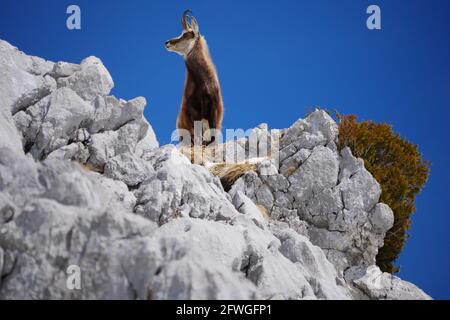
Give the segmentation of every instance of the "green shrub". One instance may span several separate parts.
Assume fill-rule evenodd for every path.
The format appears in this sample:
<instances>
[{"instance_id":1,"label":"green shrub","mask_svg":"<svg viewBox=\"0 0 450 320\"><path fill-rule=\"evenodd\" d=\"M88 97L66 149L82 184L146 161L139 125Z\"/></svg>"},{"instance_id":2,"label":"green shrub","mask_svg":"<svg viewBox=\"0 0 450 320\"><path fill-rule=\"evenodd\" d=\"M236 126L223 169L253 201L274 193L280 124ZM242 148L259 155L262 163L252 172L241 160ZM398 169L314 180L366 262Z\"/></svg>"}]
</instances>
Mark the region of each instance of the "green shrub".
<instances>
[{"instance_id":1,"label":"green shrub","mask_svg":"<svg viewBox=\"0 0 450 320\"><path fill-rule=\"evenodd\" d=\"M391 125L369 121L357 122L355 115L338 115L339 125L339 149L349 146L354 155L364 160L366 169L370 172L381 185L382 192L380 201L389 205L394 213L394 226L387 232L384 243L377 256L377 264L384 272L397 273L400 269L393 264L399 256L408 237L407 232L411 223L411 216L415 209L415 198L426 182L429 174L430 162L423 160L417 145L412 144L393 131Z\"/></svg>"}]
</instances>

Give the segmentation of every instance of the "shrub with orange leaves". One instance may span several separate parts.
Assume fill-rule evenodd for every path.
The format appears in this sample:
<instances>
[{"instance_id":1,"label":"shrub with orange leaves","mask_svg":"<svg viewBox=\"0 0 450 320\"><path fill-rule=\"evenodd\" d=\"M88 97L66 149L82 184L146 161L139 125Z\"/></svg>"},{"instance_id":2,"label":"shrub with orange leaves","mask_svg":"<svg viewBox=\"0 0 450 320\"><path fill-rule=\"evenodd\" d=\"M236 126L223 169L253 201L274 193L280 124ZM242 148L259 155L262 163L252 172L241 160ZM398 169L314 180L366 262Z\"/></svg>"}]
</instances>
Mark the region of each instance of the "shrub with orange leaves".
<instances>
[{"instance_id":1,"label":"shrub with orange leaves","mask_svg":"<svg viewBox=\"0 0 450 320\"><path fill-rule=\"evenodd\" d=\"M380 201L389 205L394 213L394 225L386 235L384 245L379 251L377 258L377 264L383 271L393 273L398 272L399 268L394 264L402 250L408 236L407 232L411 223L411 216L415 210L415 198L427 181L430 169L430 162L423 160L417 146L409 142L393 131L391 125L383 123L375 123L371 121L358 122L355 115L337 115L339 122L339 138L338 145L340 150L348 145L354 155L364 160L366 169L370 172L381 185L382 192Z\"/></svg>"}]
</instances>

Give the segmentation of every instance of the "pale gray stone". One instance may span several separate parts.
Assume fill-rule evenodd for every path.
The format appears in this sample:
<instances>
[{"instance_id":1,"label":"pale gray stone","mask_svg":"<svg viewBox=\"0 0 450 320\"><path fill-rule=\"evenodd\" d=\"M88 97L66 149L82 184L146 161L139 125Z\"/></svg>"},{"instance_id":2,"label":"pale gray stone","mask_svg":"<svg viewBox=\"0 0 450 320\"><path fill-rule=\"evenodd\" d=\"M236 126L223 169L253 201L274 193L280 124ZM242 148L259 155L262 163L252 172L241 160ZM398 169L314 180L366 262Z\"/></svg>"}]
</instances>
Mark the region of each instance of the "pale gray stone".
<instances>
[{"instance_id":1,"label":"pale gray stone","mask_svg":"<svg viewBox=\"0 0 450 320\"><path fill-rule=\"evenodd\" d=\"M146 99L141 97L126 102L122 100L118 100L112 96L97 96L95 103L95 112L89 124L89 131L92 133L96 133L102 130L104 131L117 130L122 126L134 120L139 119L143 116L143 112L146 105Z\"/></svg>"},{"instance_id":2,"label":"pale gray stone","mask_svg":"<svg viewBox=\"0 0 450 320\"><path fill-rule=\"evenodd\" d=\"M57 79L61 77L68 77L72 75L76 72L81 71L81 66L76 64L69 63L60 61L60 62L55 63L52 70L50 74L53 78Z\"/></svg>"},{"instance_id":3,"label":"pale gray stone","mask_svg":"<svg viewBox=\"0 0 450 320\"><path fill-rule=\"evenodd\" d=\"M0 148L6 148L16 153L20 154L24 154L23 148L22 139L20 134L14 123L11 114L3 115L3 112L0 112ZM4 109L5 113L10 111L5 110Z\"/></svg>"},{"instance_id":4,"label":"pale gray stone","mask_svg":"<svg viewBox=\"0 0 450 320\"><path fill-rule=\"evenodd\" d=\"M147 130L145 134L141 140L136 144L135 150L135 154L140 157L141 157L145 154L144 153L148 152L152 149L157 148L159 147L159 143L157 139L154 131L152 127L145 118L144 120L143 118L143 127L147 127Z\"/></svg>"},{"instance_id":5,"label":"pale gray stone","mask_svg":"<svg viewBox=\"0 0 450 320\"><path fill-rule=\"evenodd\" d=\"M114 195L114 200L120 205L124 206L127 210L132 211L134 210L137 200L133 193L129 190L127 185L123 182L118 180L114 180L106 177L104 175L92 172L94 178L104 189L108 191Z\"/></svg>"},{"instance_id":6,"label":"pale gray stone","mask_svg":"<svg viewBox=\"0 0 450 320\"><path fill-rule=\"evenodd\" d=\"M337 125L324 111L315 111L305 119L301 119L288 129L281 131L280 169L278 173L272 171L270 176L266 177L260 171L247 173L234 184L229 193L233 196L239 191L243 193L255 203L264 207L271 218L286 223L300 234L307 235L314 244L322 248L326 253L328 258L338 270L342 271L354 265L374 265L379 248L383 246L385 233L392 226L393 218L391 210L382 204L378 204L381 192L379 184L365 168L363 160L354 157L349 148L344 148L339 154L335 144L337 137Z\"/></svg>"},{"instance_id":7,"label":"pale gray stone","mask_svg":"<svg viewBox=\"0 0 450 320\"><path fill-rule=\"evenodd\" d=\"M390 229L391 229L394 223L394 215L392 209L387 205L382 203L378 203L370 214L369 218L373 226L377 229L384 234Z\"/></svg>"},{"instance_id":8,"label":"pale gray stone","mask_svg":"<svg viewBox=\"0 0 450 320\"><path fill-rule=\"evenodd\" d=\"M264 213L243 193L239 191L234 194L233 200L233 204L238 211L243 214L247 215L259 226L264 228L265 225L267 225L269 217L264 215Z\"/></svg>"},{"instance_id":9,"label":"pale gray stone","mask_svg":"<svg viewBox=\"0 0 450 320\"><path fill-rule=\"evenodd\" d=\"M345 275L346 280L351 282L355 287L359 289L371 299L382 300L429 300L432 298L415 285L406 281L404 281L399 278L388 273L383 273L377 266L361 267L356 266L348 270Z\"/></svg>"},{"instance_id":10,"label":"pale gray stone","mask_svg":"<svg viewBox=\"0 0 450 320\"><path fill-rule=\"evenodd\" d=\"M12 220L17 213L17 208L15 204L8 198L10 197L1 193L0 194L0 225L7 223ZM2 270L0 266L0 271Z\"/></svg>"},{"instance_id":11,"label":"pale gray stone","mask_svg":"<svg viewBox=\"0 0 450 320\"><path fill-rule=\"evenodd\" d=\"M317 110L304 119L300 119L289 128L284 131L280 143L282 149L292 145L298 150L304 148L311 149L316 146L321 145L325 145L333 141L337 138L338 130L338 126L330 116L325 111Z\"/></svg>"},{"instance_id":12,"label":"pale gray stone","mask_svg":"<svg viewBox=\"0 0 450 320\"><path fill-rule=\"evenodd\" d=\"M107 177L124 182L127 185L131 187L135 187L154 174L153 168L146 162L140 158L134 157L127 153L123 153L110 159L105 163L104 173Z\"/></svg>"},{"instance_id":13,"label":"pale gray stone","mask_svg":"<svg viewBox=\"0 0 450 320\"><path fill-rule=\"evenodd\" d=\"M83 164L88 160L89 156L89 152L86 146L80 142L72 143L68 145L62 147L50 153L47 157L47 159L73 160Z\"/></svg>"},{"instance_id":14,"label":"pale gray stone","mask_svg":"<svg viewBox=\"0 0 450 320\"><path fill-rule=\"evenodd\" d=\"M86 101L94 101L99 96L105 96L109 94L114 85L113 81L110 74L104 66L100 59L92 56L83 60L80 65L81 70L75 72L68 77L59 78L57 82L59 87L68 87L70 88Z\"/></svg>"},{"instance_id":15,"label":"pale gray stone","mask_svg":"<svg viewBox=\"0 0 450 320\"><path fill-rule=\"evenodd\" d=\"M219 180L211 175L207 169L198 165L194 165L173 146L169 145L158 149L154 149L144 155L143 159L152 164L155 172L152 178L142 183L136 193L139 202L137 212L161 224L181 216L222 220L228 220L238 213L231 203L228 195L224 192Z\"/></svg>"},{"instance_id":16,"label":"pale gray stone","mask_svg":"<svg viewBox=\"0 0 450 320\"><path fill-rule=\"evenodd\" d=\"M337 125L325 112L317 110L286 129L269 131L267 124L258 125L249 137L219 145L218 149L227 150L217 161L244 160L256 164L257 169L240 177L227 194L219 181L206 167L192 164L175 146L160 147L152 128L143 115L146 102L143 97L125 101L108 95L113 85L111 77L98 58L86 58L80 65L62 62L54 63L26 55L0 39L0 202L0 299L430 299L428 295L413 285L389 274L383 273L375 265L375 257L394 221L392 209L379 202L381 187L348 148L339 151L337 147ZM72 265L80 266L82 282L80 290L69 290L67 268ZM264 145L281 148L279 155L271 153L266 158L248 159L246 155L259 156Z\"/></svg>"},{"instance_id":17,"label":"pale gray stone","mask_svg":"<svg viewBox=\"0 0 450 320\"><path fill-rule=\"evenodd\" d=\"M31 150L31 152L35 158L40 159L44 157L49 153L63 146L68 144L70 137L77 131L84 121L92 116L94 110L92 106L81 99L75 92L68 88L61 88L52 93L48 98L48 105L45 106L44 115L41 121L40 129L37 134L35 142Z\"/></svg>"}]
</instances>

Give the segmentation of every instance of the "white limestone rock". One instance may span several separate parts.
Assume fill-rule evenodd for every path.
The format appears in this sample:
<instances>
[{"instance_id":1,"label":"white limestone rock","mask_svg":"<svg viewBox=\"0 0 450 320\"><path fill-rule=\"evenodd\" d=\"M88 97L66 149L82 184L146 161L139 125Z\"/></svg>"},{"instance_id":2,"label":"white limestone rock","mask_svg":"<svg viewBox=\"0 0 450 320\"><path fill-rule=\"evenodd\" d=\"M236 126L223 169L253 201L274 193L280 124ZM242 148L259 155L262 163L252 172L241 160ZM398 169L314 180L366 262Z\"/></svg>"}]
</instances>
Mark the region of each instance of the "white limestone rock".
<instances>
[{"instance_id":1,"label":"white limestone rock","mask_svg":"<svg viewBox=\"0 0 450 320\"><path fill-rule=\"evenodd\" d=\"M76 64L64 62L60 61L60 62L55 63L51 72L50 73L51 76L56 79L63 77L68 77L72 75L76 72L81 71L81 66Z\"/></svg>"},{"instance_id":2,"label":"white limestone rock","mask_svg":"<svg viewBox=\"0 0 450 320\"><path fill-rule=\"evenodd\" d=\"M393 219L392 211L382 204L377 204L382 190L379 185L365 168L362 160L354 158L349 148L344 148L339 154L336 148L337 125L324 111L315 111L305 119L297 121L294 125L282 132L280 143L280 167L278 173L271 172L270 176L264 175L262 171L248 173L238 180L229 192L232 196L238 191L242 192L258 205L262 205L273 219L287 223L300 234L307 235L313 243L324 250L328 258L338 270L342 271L354 265L373 265L379 248L383 245L384 234L392 227Z\"/></svg>"},{"instance_id":3,"label":"white limestone rock","mask_svg":"<svg viewBox=\"0 0 450 320\"><path fill-rule=\"evenodd\" d=\"M87 142L87 146L89 150L89 158L87 163L97 170L103 172L105 164L112 158L123 153L129 153L137 157L142 157L144 150L149 152L158 145L157 141L151 140L148 135L151 128L145 120L140 119L138 120L134 120L122 126L116 131L112 130L93 134Z\"/></svg>"},{"instance_id":4,"label":"white limestone rock","mask_svg":"<svg viewBox=\"0 0 450 320\"><path fill-rule=\"evenodd\" d=\"M136 212L160 224L181 216L217 220L228 220L238 213L231 203L228 195L224 192L219 180L211 175L208 170L201 166L193 164L173 146L168 145L158 149L154 149L144 155L142 160L150 162L155 172L151 178L141 183L135 193L138 199Z\"/></svg>"},{"instance_id":5,"label":"white limestone rock","mask_svg":"<svg viewBox=\"0 0 450 320\"><path fill-rule=\"evenodd\" d=\"M432 298L415 285L390 274L383 272L376 266L371 266L369 267L353 267L346 271L345 276L346 280L352 283L356 288L360 290L371 299L378 300L429 300Z\"/></svg>"},{"instance_id":6,"label":"white limestone rock","mask_svg":"<svg viewBox=\"0 0 450 320\"><path fill-rule=\"evenodd\" d=\"M82 61L80 65L63 62L54 63L26 55L4 41L0 41L0 66L2 70L0 81L1 106L0 111L0 146L7 147L18 153L30 153L37 159L45 159L52 153L51 157L74 160L84 163L91 159L90 165L100 172L108 159L126 151L131 150L140 156L145 151L159 146L151 126L143 116L143 111L146 104L145 99L141 97L126 101L107 96L113 86L111 76L98 58L90 57ZM96 153L98 149L91 139L92 134L108 132L117 132L117 141L111 140L109 148L115 150L111 155L97 154L90 154L91 148Z\"/></svg>"},{"instance_id":7,"label":"white limestone rock","mask_svg":"<svg viewBox=\"0 0 450 320\"><path fill-rule=\"evenodd\" d=\"M7 147L19 154L23 154L23 150L20 135L14 124L12 113L15 113L47 95L54 88L49 77L42 76L52 68L52 63L36 57L31 57L26 55L5 41L0 40L0 122L0 147Z\"/></svg>"},{"instance_id":8,"label":"white limestone rock","mask_svg":"<svg viewBox=\"0 0 450 320\"><path fill-rule=\"evenodd\" d=\"M136 144L135 150L135 154L140 157L142 157L144 153L148 152L153 149L159 147L159 143L157 139L154 131L152 127L144 117L142 124L143 128L147 127L147 130L145 134L141 140Z\"/></svg>"},{"instance_id":9,"label":"white limestone rock","mask_svg":"<svg viewBox=\"0 0 450 320\"><path fill-rule=\"evenodd\" d=\"M40 127L35 139L31 152L35 158L39 159L46 156L51 152L68 144L70 139L80 127L82 123L91 117L94 111L93 107L84 101L73 91L67 88L60 88L46 98L43 112L43 116L40 120Z\"/></svg>"},{"instance_id":10,"label":"white limestone rock","mask_svg":"<svg viewBox=\"0 0 450 320\"><path fill-rule=\"evenodd\" d=\"M37 57L28 56L5 41L0 40L0 67L1 71L0 78L1 109L8 109L14 113L32 103L39 100L51 91L53 86L49 77L44 76L53 68L53 63Z\"/></svg>"},{"instance_id":11,"label":"white limestone rock","mask_svg":"<svg viewBox=\"0 0 450 320\"><path fill-rule=\"evenodd\" d=\"M363 161L354 157L349 149L336 150L337 125L324 111L315 111L286 130L270 130L264 124L253 130L250 138L227 143L231 150L221 161L259 151L264 144L281 146L278 168L276 157L258 159L256 172L247 173L235 182L228 194L206 167L192 164L175 146L160 147L152 128L143 115L146 102L143 97L125 101L108 95L113 85L111 77L98 58L86 58L80 65L62 62L55 63L26 55L0 39L0 203L0 299L429 299L428 295L413 285L380 271L375 265L375 258L386 233L393 224L393 210L379 202L380 186L364 167ZM82 290L69 290L67 286L67 267L77 265L82 273ZM256 151L249 143L249 139L256 139Z\"/></svg>"},{"instance_id":12,"label":"white limestone rock","mask_svg":"<svg viewBox=\"0 0 450 320\"><path fill-rule=\"evenodd\" d=\"M43 194L43 188L39 181L39 176L32 158L31 157L19 156L20 155L11 151L13 150L6 148L0 148L0 191L10 199L13 204L19 207L26 203L28 199Z\"/></svg>"},{"instance_id":13,"label":"white limestone rock","mask_svg":"<svg viewBox=\"0 0 450 320\"><path fill-rule=\"evenodd\" d=\"M58 87L69 87L85 100L88 101L94 101L99 96L107 96L110 92L114 85L112 78L108 71L104 66L100 59L92 56L83 60L80 65L80 70L75 72L69 76L58 78Z\"/></svg>"},{"instance_id":14,"label":"white limestone rock","mask_svg":"<svg viewBox=\"0 0 450 320\"><path fill-rule=\"evenodd\" d=\"M233 200L233 204L237 210L241 213L246 215L251 218L254 223L260 227L264 229L264 228L268 223L268 217L264 211L256 206L253 201L248 198L245 194L240 191L235 193Z\"/></svg>"},{"instance_id":15,"label":"white limestone rock","mask_svg":"<svg viewBox=\"0 0 450 320\"><path fill-rule=\"evenodd\" d=\"M324 146L335 141L338 133L338 126L330 116L325 111L317 110L304 119L300 119L289 128L284 130L280 145L282 150L287 148L299 150L304 148L307 149L311 149L317 146Z\"/></svg>"},{"instance_id":16,"label":"white limestone rock","mask_svg":"<svg viewBox=\"0 0 450 320\"><path fill-rule=\"evenodd\" d=\"M136 98L127 102L123 100L118 100L112 96L102 97L104 96L97 96L95 103L95 113L89 123L89 133L96 133L101 130L106 131L116 131L122 126L136 119L142 117L146 102L145 98L141 97Z\"/></svg>"},{"instance_id":17,"label":"white limestone rock","mask_svg":"<svg viewBox=\"0 0 450 320\"><path fill-rule=\"evenodd\" d=\"M114 201L123 206L128 210L132 212L136 204L137 200L133 193L129 190L127 185L123 182L118 180L114 180L107 177L99 173L91 172L91 174L96 181L96 182L100 184L102 188L106 189L109 192L114 195Z\"/></svg>"},{"instance_id":18,"label":"white limestone rock","mask_svg":"<svg viewBox=\"0 0 450 320\"><path fill-rule=\"evenodd\" d=\"M227 295L236 299L248 298L279 299L312 298L349 299L350 295L345 287L336 283L337 274L320 249L311 245L309 241L288 228L274 228L274 235L268 230L263 230L252 223L250 217L247 221L235 220L232 225L204 220L184 218L173 220L161 227L158 237L165 240L159 242L165 244L167 260L177 260L176 269L171 269L157 276L166 278L163 282L168 287L172 286L178 298L186 298L186 291L190 290L196 292L196 298L224 299L216 294L204 296L207 291L204 287L211 287L210 291L217 292L217 275L223 278L227 284L223 286L224 291L232 289ZM191 278L198 275L211 280L210 284L197 281L197 287L192 286ZM300 255L309 255L307 259L302 259ZM203 296L197 293L201 288ZM239 286L243 290L235 290ZM211 267L215 274L211 274Z\"/></svg>"},{"instance_id":19,"label":"white limestone rock","mask_svg":"<svg viewBox=\"0 0 450 320\"><path fill-rule=\"evenodd\" d=\"M20 134L18 130L15 125L11 115L5 115L0 111L0 148L6 148L16 153L20 154L24 153L22 145L22 139ZM9 111L4 111L7 112Z\"/></svg>"},{"instance_id":20,"label":"white limestone rock","mask_svg":"<svg viewBox=\"0 0 450 320\"><path fill-rule=\"evenodd\" d=\"M127 153L122 153L108 160L105 166L104 171L104 175L113 179L122 181L130 187L135 187L147 179L154 174L153 168L145 161L140 158L134 157Z\"/></svg>"},{"instance_id":21,"label":"white limestone rock","mask_svg":"<svg viewBox=\"0 0 450 320\"><path fill-rule=\"evenodd\" d=\"M117 299L146 298L148 282L155 262L146 235L157 227L151 222L127 213L123 206L113 201L114 195L99 187L94 179L90 178L88 173L83 173L76 165L66 161L48 160L42 163L36 163L31 158L26 161L5 149L1 149L0 180L8 184L1 187L2 200L5 195L14 201L14 217L1 222L0 243L4 257L0 295L1 299L80 299L104 298ZM66 286L66 268L72 264L79 265L83 273L83 283L82 290L69 290Z\"/></svg>"},{"instance_id":22,"label":"white limestone rock","mask_svg":"<svg viewBox=\"0 0 450 320\"><path fill-rule=\"evenodd\" d=\"M381 232L384 233L391 229L394 223L394 215L392 209L387 205L382 203L378 203L370 214L369 218L373 226Z\"/></svg>"}]
</instances>

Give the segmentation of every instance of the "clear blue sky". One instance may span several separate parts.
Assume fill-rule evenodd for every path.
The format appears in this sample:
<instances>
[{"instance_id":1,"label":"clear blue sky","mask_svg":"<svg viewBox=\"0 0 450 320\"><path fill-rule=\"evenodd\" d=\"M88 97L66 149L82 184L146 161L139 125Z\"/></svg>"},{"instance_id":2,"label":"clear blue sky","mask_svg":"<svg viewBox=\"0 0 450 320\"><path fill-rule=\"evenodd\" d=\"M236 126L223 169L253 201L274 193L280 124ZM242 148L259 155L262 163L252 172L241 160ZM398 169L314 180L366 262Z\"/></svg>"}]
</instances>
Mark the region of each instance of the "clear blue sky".
<instances>
[{"instance_id":1,"label":"clear blue sky","mask_svg":"<svg viewBox=\"0 0 450 320\"><path fill-rule=\"evenodd\" d=\"M339 0L281 0L261 1L241 0L165 1L46 0L34 1L0 0L0 36L27 53L44 57L50 60L80 62L85 56L94 55L100 57L115 79L114 95L127 99L144 95L149 103L145 112L161 143L169 143L179 107L184 79L184 66L181 57L164 50L164 41L180 33L180 15L186 7L192 9L208 42L221 81L226 111L224 127L247 129L267 121L272 129L288 127L311 107L321 106L347 113L358 114L360 118L391 123L396 131L419 146L425 158L433 162L429 182L417 201L417 212L414 216L410 239L399 261L402 278L414 282L435 298L450 298L450 212L449 208L450 158L449 146L450 58L450 0ZM69 4L80 5L82 13L82 28L79 32L66 30L66 9ZM366 8L371 4L380 5L382 12L382 31L369 31L366 27Z\"/></svg>"}]
</instances>

